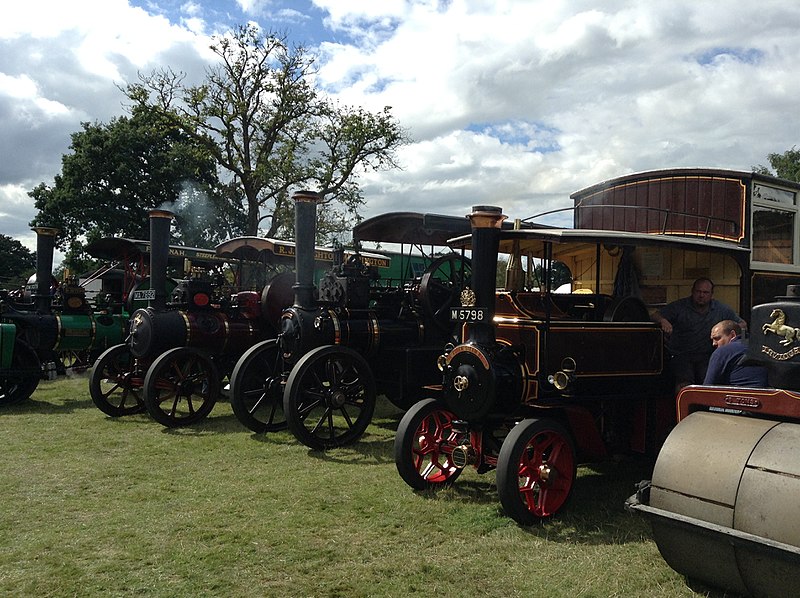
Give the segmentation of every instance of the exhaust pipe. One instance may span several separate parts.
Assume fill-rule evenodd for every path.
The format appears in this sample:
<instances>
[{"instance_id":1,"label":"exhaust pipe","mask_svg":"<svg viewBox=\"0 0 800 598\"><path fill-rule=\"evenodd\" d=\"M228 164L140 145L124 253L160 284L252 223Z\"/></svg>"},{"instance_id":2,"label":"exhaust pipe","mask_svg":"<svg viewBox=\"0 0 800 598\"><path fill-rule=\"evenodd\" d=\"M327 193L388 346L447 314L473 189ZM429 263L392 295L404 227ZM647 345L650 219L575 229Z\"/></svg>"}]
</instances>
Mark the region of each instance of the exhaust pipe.
<instances>
[{"instance_id":1,"label":"exhaust pipe","mask_svg":"<svg viewBox=\"0 0 800 598\"><path fill-rule=\"evenodd\" d=\"M170 227L173 213L167 210L156 209L149 211L150 229L150 282L151 288L154 292L154 297L148 305L157 311L162 311L166 309L166 291L167 265L169 253Z\"/></svg>"},{"instance_id":2,"label":"exhaust pipe","mask_svg":"<svg viewBox=\"0 0 800 598\"><path fill-rule=\"evenodd\" d=\"M51 282L53 267L53 258L54 254L55 238L59 231L58 229L47 227L35 227L32 229L37 235L37 266L36 270L37 290L35 302L36 310L41 313L50 313L52 305Z\"/></svg>"},{"instance_id":3,"label":"exhaust pipe","mask_svg":"<svg viewBox=\"0 0 800 598\"><path fill-rule=\"evenodd\" d=\"M317 204L322 201L322 196L318 193L310 191L298 191L292 197L295 203L295 239L296 282L293 288L295 292L294 307L305 309L311 309L315 308L314 297L314 277L316 220Z\"/></svg>"},{"instance_id":4,"label":"exhaust pipe","mask_svg":"<svg viewBox=\"0 0 800 598\"><path fill-rule=\"evenodd\" d=\"M497 266L497 258L502 222L507 218L500 207L490 206L474 206L469 217L472 228L472 273L473 289L475 296L475 306L486 309L486 316L483 321L470 326L470 340L480 343L492 344L495 340L495 332L493 322L495 311L495 297Z\"/></svg>"}]
</instances>

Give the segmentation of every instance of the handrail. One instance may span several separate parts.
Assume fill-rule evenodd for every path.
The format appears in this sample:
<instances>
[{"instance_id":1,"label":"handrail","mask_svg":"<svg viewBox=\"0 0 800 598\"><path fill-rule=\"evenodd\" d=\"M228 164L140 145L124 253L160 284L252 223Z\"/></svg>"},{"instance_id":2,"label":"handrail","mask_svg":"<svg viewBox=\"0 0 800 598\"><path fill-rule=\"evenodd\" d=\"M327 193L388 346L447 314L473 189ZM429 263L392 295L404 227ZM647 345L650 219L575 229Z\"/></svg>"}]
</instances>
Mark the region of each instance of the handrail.
<instances>
[{"instance_id":1,"label":"handrail","mask_svg":"<svg viewBox=\"0 0 800 598\"><path fill-rule=\"evenodd\" d=\"M522 220L524 222L529 222L537 218L556 213L568 211L574 211L579 208L583 209L594 208L601 208L628 209L659 212L664 214L663 222L660 234L667 234L667 226L670 216L681 217L701 218L707 220L703 237L706 241L709 237L712 222L718 222L731 225L733 234L737 235L740 234L739 223L734 220L730 219L707 215L695 214L648 206L633 206L617 204L606 204L584 205L580 202L574 206L541 212Z\"/></svg>"}]
</instances>

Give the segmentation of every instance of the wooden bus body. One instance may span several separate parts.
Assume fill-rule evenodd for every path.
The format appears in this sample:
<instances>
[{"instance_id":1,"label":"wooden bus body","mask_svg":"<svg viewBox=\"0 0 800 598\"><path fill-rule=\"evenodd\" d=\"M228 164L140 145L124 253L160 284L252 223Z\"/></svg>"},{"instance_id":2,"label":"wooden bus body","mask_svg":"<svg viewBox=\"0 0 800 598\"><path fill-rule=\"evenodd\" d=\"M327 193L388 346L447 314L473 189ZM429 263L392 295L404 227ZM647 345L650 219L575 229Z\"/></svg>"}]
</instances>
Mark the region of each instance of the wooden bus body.
<instances>
[{"instance_id":1,"label":"wooden bus body","mask_svg":"<svg viewBox=\"0 0 800 598\"><path fill-rule=\"evenodd\" d=\"M638 285L641 296L650 307L657 307L690 294L689 280L708 276L715 284L715 297L743 314L749 314L753 305L768 302L783 294L788 285L800 282L800 184L760 173L707 168L676 168L637 173L610 179L573 193L575 228L612 230L698 237L722 241L750 250L749 267L742 271L728 260L702 253L693 261L649 259L647 253L637 256Z\"/></svg>"}]
</instances>

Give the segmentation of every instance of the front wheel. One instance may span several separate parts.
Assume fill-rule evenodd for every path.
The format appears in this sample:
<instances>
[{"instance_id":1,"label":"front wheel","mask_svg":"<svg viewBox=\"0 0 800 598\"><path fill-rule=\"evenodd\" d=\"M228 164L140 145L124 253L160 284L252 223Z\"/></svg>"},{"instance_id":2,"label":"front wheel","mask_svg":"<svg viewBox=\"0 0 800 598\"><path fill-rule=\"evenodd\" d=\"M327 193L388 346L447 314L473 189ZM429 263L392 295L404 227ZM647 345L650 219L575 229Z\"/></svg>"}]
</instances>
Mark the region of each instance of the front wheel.
<instances>
[{"instance_id":1,"label":"front wheel","mask_svg":"<svg viewBox=\"0 0 800 598\"><path fill-rule=\"evenodd\" d=\"M112 417L118 417L140 413L144 411L145 407L141 396L144 377L144 372L140 361L132 356L126 344L121 344L110 347L99 356L92 369L89 384L89 389L91 398L96 407L106 414Z\"/></svg>"},{"instance_id":2,"label":"front wheel","mask_svg":"<svg viewBox=\"0 0 800 598\"><path fill-rule=\"evenodd\" d=\"M209 357L202 353L191 348L180 347L169 350L158 357L147 371L144 383L144 402L148 412L156 421L167 427L173 428L190 425L207 417L213 408L220 393L221 386L218 371Z\"/></svg>"},{"instance_id":3,"label":"front wheel","mask_svg":"<svg viewBox=\"0 0 800 598\"><path fill-rule=\"evenodd\" d=\"M231 375L231 406L238 420L249 429L257 433L280 431L287 427L283 403L283 394L285 383L285 366L276 339L260 342L246 351L237 362Z\"/></svg>"},{"instance_id":4,"label":"front wheel","mask_svg":"<svg viewBox=\"0 0 800 598\"><path fill-rule=\"evenodd\" d=\"M524 419L514 427L503 442L498 456L496 480L499 497L504 511L520 525L531 525L542 519L555 515L568 499L575 479L576 471L575 452L570 434L557 422L546 419Z\"/></svg>"},{"instance_id":5,"label":"front wheel","mask_svg":"<svg viewBox=\"0 0 800 598\"><path fill-rule=\"evenodd\" d=\"M41 367L39 359L33 349L23 342L17 341L13 347L13 353L10 366L0 377L0 406L6 406L16 404L28 399L37 388L41 375Z\"/></svg>"},{"instance_id":6,"label":"front wheel","mask_svg":"<svg viewBox=\"0 0 800 598\"><path fill-rule=\"evenodd\" d=\"M402 479L411 487L417 490L448 485L455 481L462 470L453 463L452 449L459 445L464 434L453 430L454 414L447 409L442 402L432 399L426 399L415 404L405 413L398 426L394 446L395 464Z\"/></svg>"},{"instance_id":7,"label":"front wheel","mask_svg":"<svg viewBox=\"0 0 800 598\"><path fill-rule=\"evenodd\" d=\"M372 418L376 401L376 392L373 374L368 364L362 356L351 349L337 346L323 346L313 350L300 359L289 376L284 393L284 411L289 429L300 442L315 450L322 450L344 446L358 440L363 434Z\"/></svg>"}]
</instances>

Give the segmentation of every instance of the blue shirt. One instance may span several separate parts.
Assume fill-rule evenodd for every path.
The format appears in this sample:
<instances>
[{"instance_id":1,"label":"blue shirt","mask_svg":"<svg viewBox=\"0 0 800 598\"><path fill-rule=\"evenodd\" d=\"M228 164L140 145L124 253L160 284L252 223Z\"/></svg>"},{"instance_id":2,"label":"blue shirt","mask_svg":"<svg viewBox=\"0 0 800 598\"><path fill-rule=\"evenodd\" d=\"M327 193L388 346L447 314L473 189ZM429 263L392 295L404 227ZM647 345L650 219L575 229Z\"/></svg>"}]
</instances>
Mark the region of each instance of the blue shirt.
<instances>
[{"instance_id":1,"label":"blue shirt","mask_svg":"<svg viewBox=\"0 0 800 598\"><path fill-rule=\"evenodd\" d=\"M768 387L767 368L759 366L744 366L739 364L748 348L738 335L734 340L716 349L711 355L704 383L706 385L726 385L750 387Z\"/></svg>"},{"instance_id":2,"label":"blue shirt","mask_svg":"<svg viewBox=\"0 0 800 598\"><path fill-rule=\"evenodd\" d=\"M659 310L660 315L671 323L673 330L670 336L666 340L666 344L671 354L710 354L713 350L713 345L710 340L711 329L714 325L723 320L732 320L736 322L742 321L731 308L716 300L712 299L706 312L700 313L694 309L691 297L686 297L670 303L663 308Z\"/></svg>"}]
</instances>

